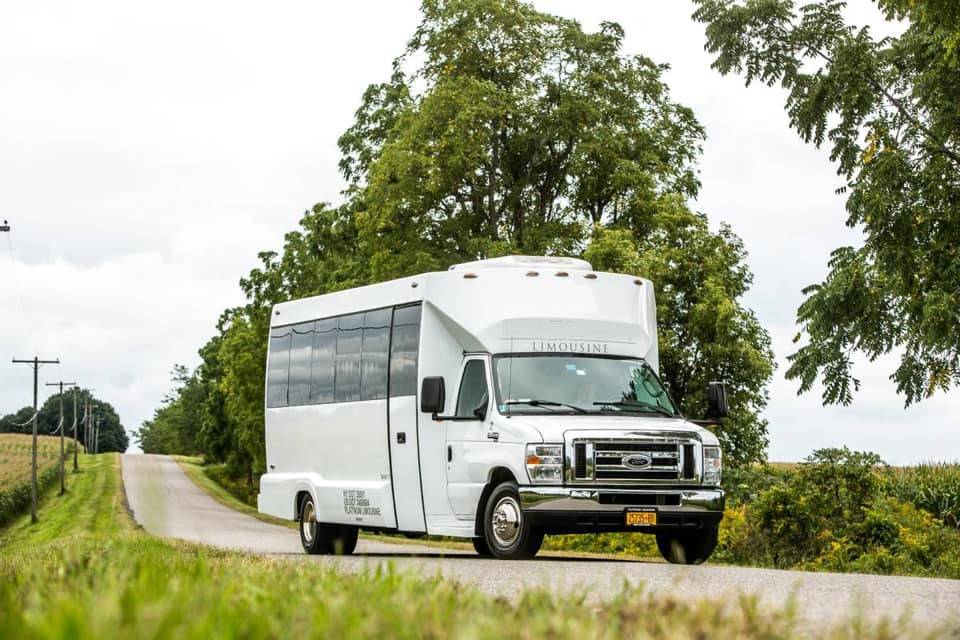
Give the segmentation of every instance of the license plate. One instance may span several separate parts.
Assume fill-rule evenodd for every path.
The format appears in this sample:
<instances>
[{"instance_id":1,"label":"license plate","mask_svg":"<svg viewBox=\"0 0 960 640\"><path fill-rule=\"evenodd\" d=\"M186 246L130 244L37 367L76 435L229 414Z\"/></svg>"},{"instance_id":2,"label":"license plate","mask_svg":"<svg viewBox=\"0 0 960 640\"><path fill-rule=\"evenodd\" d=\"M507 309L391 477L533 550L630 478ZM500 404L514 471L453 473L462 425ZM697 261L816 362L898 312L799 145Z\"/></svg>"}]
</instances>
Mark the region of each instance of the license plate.
<instances>
[{"instance_id":1,"label":"license plate","mask_svg":"<svg viewBox=\"0 0 960 640\"><path fill-rule=\"evenodd\" d=\"M657 522L657 513L654 511L627 511L625 514L625 522L626 526L656 526Z\"/></svg>"}]
</instances>

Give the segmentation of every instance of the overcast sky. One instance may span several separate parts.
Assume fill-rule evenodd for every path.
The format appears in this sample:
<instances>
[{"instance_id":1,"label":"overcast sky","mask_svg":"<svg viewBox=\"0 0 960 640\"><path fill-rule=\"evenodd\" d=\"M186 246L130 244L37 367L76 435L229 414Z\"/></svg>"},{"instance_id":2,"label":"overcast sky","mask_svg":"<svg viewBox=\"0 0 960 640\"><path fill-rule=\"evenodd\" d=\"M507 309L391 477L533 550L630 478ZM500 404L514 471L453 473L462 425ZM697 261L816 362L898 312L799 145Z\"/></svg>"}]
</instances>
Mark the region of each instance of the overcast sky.
<instances>
[{"instance_id":1,"label":"overcast sky","mask_svg":"<svg viewBox=\"0 0 960 640\"><path fill-rule=\"evenodd\" d=\"M220 310L243 301L236 281L255 265L257 251L277 248L304 211L317 201L340 202L336 139L350 123L365 85L388 78L391 63L419 21L417 2L169 2L149 4L99 0L85 2L5 0L0 4L0 217L9 219L14 231L0 240L0 358L0 414L30 404L30 368L9 363L9 357L60 357L62 365L41 370L41 381L77 380L114 405L128 430L149 418L169 387L169 372L174 363L197 364L196 349L211 335ZM876 451L892 464L959 457L960 393L940 396L906 411L887 378L896 361L861 363L857 371L864 385L851 407L822 408L818 393L797 397L795 384L782 379L802 287L823 278L830 249L859 240L844 224L843 200L833 193L840 182L824 151L803 144L787 126L781 90L743 86L742 80L710 71L701 26L690 21L691 3L675 0L612 1L542 0L537 8L580 20L589 30L608 19L626 28L626 52L645 54L672 67L666 77L675 99L693 108L709 135L701 163L702 194L695 204L715 225L724 220L744 239L756 282L746 301L773 337L779 368L769 392L770 458L796 461L818 447L843 445ZM871 4L851 1L852 19L878 23Z\"/></svg>"}]
</instances>

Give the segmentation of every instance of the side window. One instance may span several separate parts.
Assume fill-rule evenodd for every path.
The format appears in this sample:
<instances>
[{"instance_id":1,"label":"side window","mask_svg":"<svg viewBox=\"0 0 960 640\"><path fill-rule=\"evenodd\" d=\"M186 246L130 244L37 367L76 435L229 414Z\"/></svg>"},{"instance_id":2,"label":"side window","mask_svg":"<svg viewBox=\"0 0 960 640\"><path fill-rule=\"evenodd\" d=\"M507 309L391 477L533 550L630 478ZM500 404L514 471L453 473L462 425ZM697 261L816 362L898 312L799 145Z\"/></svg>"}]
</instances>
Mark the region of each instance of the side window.
<instances>
[{"instance_id":1,"label":"side window","mask_svg":"<svg viewBox=\"0 0 960 640\"><path fill-rule=\"evenodd\" d=\"M390 397L416 395L419 335L421 312L421 305L396 308L393 315L393 324L390 345Z\"/></svg>"},{"instance_id":2,"label":"side window","mask_svg":"<svg viewBox=\"0 0 960 640\"><path fill-rule=\"evenodd\" d=\"M335 373L335 402L346 402L357 401L361 399L361 375L360 366L361 362L363 313L339 317Z\"/></svg>"},{"instance_id":3,"label":"side window","mask_svg":"<svg viewBox=\"0 0 960 640\"><path fill-rule=\"evenodd\" d=\"M365 313L362 343L361 374L361 400L367 400L382 399L387 397L387 371L390 331L391 309L384 309Z\"/></svg>"},{"instance_id":4,"label":"side window","mask_svg":"<svg viewBox=\"0 0 960 640\"><path fill-rule=\"evenodd\" d=\"M313 345L312 368L310 391L310 403L330 403L334 401L335 367L338 327L337 318L322 320L315 322Z\"/></svg>"},{"instance_id":5,"label":"side window","mask_svg":"<svg viewBox=\"0 0 960 640\"><path fill-rule=\"evenodd\" d=\"M280 407L287 406L288 382L291 336L290 328L273 329L270 339L267 372L267 407Z\"/></svg>"},{"instance_id":6,"label":"side window","mask_svg":"<svg viewBox=\"0 0 960 640\"><path fill-rule=\"evenodd\" d=\"M295 325L292 329L290 352L288 399L289 406L307 404L310 400L311 378L311 357L313 342L313 336L314 322Z\"/></svg>"},{"instance_id":7,"label":"side window","mask_svg":"<svg viewBox=\"0 0 960 640\"><path fill-rule=\"evenodd\" d=\"M486 404L488 397L484 362L480 360L469 360L465 366L458 395L456 417L474 417L476 409Z\"/></svg>"}]
</instances>

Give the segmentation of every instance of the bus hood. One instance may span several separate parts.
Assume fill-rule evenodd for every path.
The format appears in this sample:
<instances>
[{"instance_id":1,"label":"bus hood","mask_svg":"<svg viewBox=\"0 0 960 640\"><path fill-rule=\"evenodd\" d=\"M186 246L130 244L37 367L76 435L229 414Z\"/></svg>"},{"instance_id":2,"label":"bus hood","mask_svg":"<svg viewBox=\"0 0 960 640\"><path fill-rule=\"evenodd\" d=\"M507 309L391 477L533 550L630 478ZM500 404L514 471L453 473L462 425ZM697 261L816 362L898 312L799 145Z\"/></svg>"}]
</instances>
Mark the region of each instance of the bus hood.
<instances>
[{"instance_id":1,"label":"bus hood","mask_svg":"<svg viewBox=\"0 0 960 640\"><path fill-rule=\"evenodd\" d=\"M702 427L682 419L625 415L514 415L509 420L534 429L541 434L544 443L564 442L568 432L578 432L579 436L584 432L603 431L605 436L613 434L627 437L659 434L669 432L695 435L706 445L719 445L718 439L712 432Z\"/></svg>"}]
</instances>

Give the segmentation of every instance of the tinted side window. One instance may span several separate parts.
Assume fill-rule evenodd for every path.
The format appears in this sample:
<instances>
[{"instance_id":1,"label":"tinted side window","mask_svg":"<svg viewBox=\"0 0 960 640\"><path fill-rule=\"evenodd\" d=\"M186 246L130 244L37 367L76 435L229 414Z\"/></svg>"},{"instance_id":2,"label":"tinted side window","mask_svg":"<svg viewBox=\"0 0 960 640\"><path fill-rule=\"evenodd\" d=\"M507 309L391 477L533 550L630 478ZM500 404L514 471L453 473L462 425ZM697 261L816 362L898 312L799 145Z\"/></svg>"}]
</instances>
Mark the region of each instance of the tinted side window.
<instances>
[{"instance_id":1,"label":"tinted side window","mask_svg":"<svg viewBox=\"0 0 960 640\"><path fill-rule=\"evenodd\" d=\"M360 371L362 342L362 313L339 317L335 375L335 401L340 402L356 401L361 399L361 375Z\"/></svg>"},{"instance_id":2,"label":"tinted side window","mask_svg":"<svg viewBox=\"0 0 960 640\"><path fill-rule=\"evenodd\" d=\"M391 312L390 308L364 313L364 322L361 367L361 400L369 400L387 398L387 369Z\"/></svg>"},{"instance_id":3,"label":"tinted side window","mask_svg":"<svg viewBox=\"0 0 960 640\"><path fill-rule=\"evenodd\" d=\"M311 375L311 356L313 340L313 332L314 322L295 325L292 329L290 352L290 366L288 396L288 404L292 406L306 404L310 401Z\"/></svg>"},{"instance_id":4,"label":"tinted side window","mask_svg":"<svg viewBox=\"0 0 960 640\"><path fill-rule=\"evenodd\" d=\"M465 366L458 396L456 416L461 417L474 417L474 410L486 404L488 398L484 364L482 360L470 360Z\"/></svg>"},{"instance_id":5,"label":"tinted side window","mask_svg":"<svg viewBox=\"0 0 960 640\"><path fill-rule=\"evenodd\" d=\"M310 401L314 403L329 403L334 401L335 364L338 328L337 318L331 319L317 321L314 330Z\"/></svg>"},{"instance_id":6,"label":"tinted side window","mask_svg":"<svg viewBox=\"0 0 960 640\"><path fill-rule=\"evenodd\" d=\"M270 340L267 371L267 407L282 407L287 405L289 361L291 338L291 331L287 328L272 331Z\"/></svg>"},{"instance_id":7,"label":"tinted side window","mask_svg":"<svg viewBox=\"0 0 960 640\"><path fill-rule=\"evenodd\" d=\"M390 365L390 397L416 395L419 334L421 311L420 305L399 308L394 311L391 342Z\"/></svg>"}]
</instances>

